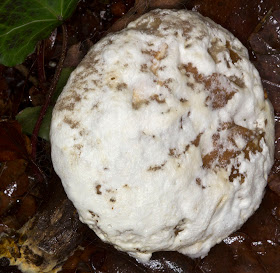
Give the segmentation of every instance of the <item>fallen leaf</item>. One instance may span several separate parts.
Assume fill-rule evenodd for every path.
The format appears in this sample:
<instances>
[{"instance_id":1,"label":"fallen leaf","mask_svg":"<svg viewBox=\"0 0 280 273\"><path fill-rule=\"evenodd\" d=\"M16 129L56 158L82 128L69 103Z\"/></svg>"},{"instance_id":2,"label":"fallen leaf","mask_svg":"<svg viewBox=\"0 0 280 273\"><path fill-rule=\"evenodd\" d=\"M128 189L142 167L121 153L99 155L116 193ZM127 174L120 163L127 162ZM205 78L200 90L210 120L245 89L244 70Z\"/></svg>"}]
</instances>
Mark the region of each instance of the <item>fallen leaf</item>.
<instances>
[{"instance_id":1,"label":"fallen leaf","mask_svg":"<svg viewBox=\"0 0 280 273\"><path fill-rule=\"evenodd\" d=\"M241 232L235 232L223 240L220 244L213 247L210 252L205 258L200 261L197 266L201 269L202 272L209 272L222 273L227 272L234 273L234 272L238 273L245 272L264 273L266 272L263 266L259 261L258 255L251 249L251 239L248 235ZM224 271L226 267L228 271Z\"/></svg>"},{"instance_id":2,"label":"fallen leaf","mask_svg":"<svg viewBox=\"0 0 280 273\"><path fill-rule=\"evenodd\" d=\"M280 8L280 2L273 0L260 1L242 0L221 1L221 0L190 0L185 3L186 8L194 10L200 12L201 14L210 18L230 31L239 39L240 39L243 44L248 47L248 38L255 29L258 24L269 11L270 9L275 10Z\"/></svg>"},{"instance_id":3,"label":"fallen leaf","mask_svg":"<svg viewBox=\"0 0 280 273\"><path fill-rule=\"evenodd\" d=\"M268 179L268 185L271 190L280 196L280 160L275 160L275 161L269 176Z\"/></svg>"},{"instance_id":4,"label":"fallen leaf","mask_svg":"<svg viewBox=\"0 0 280 273\"><path fill-rule=\"evenodd\" d=\"M29 140L26 136L22 134L20 124L16 121L1 121L0 124L0 162L18 159L27 159L31 151L31 145Z\"/></svg>"},{"instance_id":5,"label":"fallen leaf","mask_svg":"<svg viewBox=\"0 0 280 273\"><path fill-rule=\"evenodd\" d=\"M267 91L268 97L272 103L276 112L280 113L280 65L279 67L280 59L280 35L279 31L280 25L280 9L273 12L267 19L262 27L259 31L252 34L249 39L250 44L254 52L255 58L253 62L260 74L263 82L264 87Z\"/></svg>"},{"instance_id":6,"label":"fallen leaf","mask_svg":"<svg viewBox=\"0 0 280 273\"><path fill-rule=\"evenodd\" d=\"M26 174L25 176L25 173L27 165L27 161L23 159L16 159L18 160L14 160L3 162L1 163L0 172L0 182L1 180L0 189L1 191L5 191L8 187L14 183L19 179L27 188L28 184L28 182L26 186L26 177L28 181L28 178ZM9 193L8 191L6 195L13 195L14 192ZM20 193L23 194L25 190L20 190Z\"/></svg>"},{"instance_id":7,"label":"fallen leaf","mask_svg":"<svg viewBox=\"0 0 280 273\"><path fill-rule=\"evenodd\" d=\"M34 107L30 107L26 108L19 113L16 117L16 120L21 124L23 132L26 134L31 135L33 131L38 118L41 110L41 106L38 106ZM43 119L38 136L46 140L49 140L49 135L50 125L53 107L49 107Z\"/></svg>"},{"instance_id":8,"label":"fallen leaf","mask_svg":"<svg viewBox=\"0 0 280 273\"><path fill-rule=\"evenodd\" d=\"M68 49L66 57L63 65L65 66L63 67L75 67L80 63L83 58L85 54L80 50L81 46L81 42L78 43L73 45Z\"/></svg>"},{"instance_id":9,"label":"fallen leaf","mask_svg":"<svg viewBox=\"0 0 280 273\"><path fill-rule=\"evenodd\" d=\"M276 117L275 128L275 158L278 160L280 160L280 121L279 117Z\"/></svg>"},{"instance_id":10,"label":"fallen leaf","mask_svg":"<svg viewBox=\"0 0 280 273\"><path fill-rule=\"evenodd\" d=\"M150 9L161 8L170 8L174 9L179 8L184 8L186 0L152 0L154 1L149 1L149 7Z\"/></svg>"},{"instance_id":11,"label":"fallen leaf","mask_svg":"<svg viewBox=\"0 0 280 273\"><path fill-rule=\"evenodd\" d=\"M251 248L254 252L258 254L258 259L262 265L266 269L261 272L269 272L273 273L279 272L280 265L280 261L279 257L280 249L279 241L280 237L280 196L271 191L272 190L267 189L267 190L260 207L249 219L242 227L240 231L248 235L252 240L251 244ZM243 270L238 272L257 272L253 270L247 271Z\"/></svg>"},{"instance_id":12,"label":"fallen leaf","mask_svg":"<svg viewBox=\"0 0 280 273\"><path fill-rule=\"evenodd\" d=\"M33 106L39 106L43 104L45 100L45 95L40 89L33 85L29 90L29 95L30 101L31 101Z\"/></svg>"}]
</instances>

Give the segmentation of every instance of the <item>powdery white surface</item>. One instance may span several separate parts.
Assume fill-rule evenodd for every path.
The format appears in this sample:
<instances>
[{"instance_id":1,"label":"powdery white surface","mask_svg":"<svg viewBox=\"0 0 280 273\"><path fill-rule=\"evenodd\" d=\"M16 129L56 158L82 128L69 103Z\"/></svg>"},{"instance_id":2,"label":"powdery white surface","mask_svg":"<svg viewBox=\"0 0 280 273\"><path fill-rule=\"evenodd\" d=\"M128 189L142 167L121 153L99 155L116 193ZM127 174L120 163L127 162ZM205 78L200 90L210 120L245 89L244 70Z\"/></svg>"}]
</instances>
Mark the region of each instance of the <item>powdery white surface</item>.
<instances>
[{"instance_id":1,"label":"powdery white surface","mask_svg":"<svg viewBox=\"0 0 280 273\"><path fill-rule=\"evenodd\" d=\"M71 76L54 109L51 130L52 156L54 167L61 179L68 196L73 202L79 213L81 221L89 225L101 239L128 253L143 262L147 261L153 252L163 250L173 250L195 257L205 256L211 247L239 228L258 207L262 199L268 173L272 165L274 129L272 109L269 102L265 98L258 73L249 61L247 50L233 35L212 21L194 12L187 11L155 10L130 23L123 31L109 35L94 46Z\"/></svg>"}]
</instances>

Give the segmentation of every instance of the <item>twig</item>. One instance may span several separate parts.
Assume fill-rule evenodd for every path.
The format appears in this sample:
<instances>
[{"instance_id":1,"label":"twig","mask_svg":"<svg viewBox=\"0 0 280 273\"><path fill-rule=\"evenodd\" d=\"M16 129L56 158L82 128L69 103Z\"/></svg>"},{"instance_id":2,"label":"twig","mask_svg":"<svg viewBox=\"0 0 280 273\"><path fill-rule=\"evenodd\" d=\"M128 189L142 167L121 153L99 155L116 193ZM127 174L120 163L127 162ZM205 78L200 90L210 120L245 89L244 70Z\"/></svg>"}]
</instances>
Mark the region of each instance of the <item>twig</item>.
<instances>
[{"instance_id":1,"label":"twig","mask_svg":"<svg viewBox=\"0 0 280 273\"><path fill-rule=\"evenodd\" d=\"M262 27L268 18L272 13L272 8L270 8L270 9L264 16L255 28L253 32L253 33L257 33Z\"/></svg>"},{"instance_id":2,"label":"twig","mask_svg":"<svg viewBox=\"0 0 280 273\"><path fill-rule=\"evenodd\" d=\"M34 174L35 172L36 177L39 181L41 184L44 180L45 184L44 184L47 188L49 184L49 183L47 178L45 174L38 165L34 162L32 158L30 158L29 161L30 164L31 162L31 167L33 171ZM31 187L30 192L32 189ZM25 194L27 195L30 193ZM35 187L35 185L32 186Z\"/></svg>"},{"instance_id":3,"label":"twig","mask_svg":"<svg viewBox=\"0 0 280 273\"><path fill-rule=\"evenodd\" d=\"M176 8L183 7L186 0L135 0L135 3L133 7L122 17L113 24L108 30L105 34L118 31L126 27L130 22L135 20L143 14L149 11L150 10L158 8Z\"/></svg>"},{"instance_id":4,"label":"twig","mask_svg":"<svg viewBox=\"0 0 280 273\"><path fill-rule=\"evenodd\" d=\"M37 140L40 128L44 117L49 105L51 101L52 96L54 92L59 78L62 70L66 54L67 46L68 35L67 34L67 28L65 24L62 25L63 34L63 38L62 51L60 59L58 65L56 69L55 74L50 87L44 104L41 109L39 116L39 117L36 123L33 131L31 140L32 148L32 152L31 156L34 161L35 161L36 157L37 145Z\"/></svg>"},{"instance_id":5,"label":"twig","mask_svg":"<svg viewBox=\"0 0 280 273\"><path fill-rule=\"evenodd\" d=\"M30 75L31 69L29 71L27 67L22 64L20 64L13 67L16 69L25 77L35 86L38 86L38 80L34 77ZM33 67L33 64L32 65Z\"/></svg>"}]
</instances>

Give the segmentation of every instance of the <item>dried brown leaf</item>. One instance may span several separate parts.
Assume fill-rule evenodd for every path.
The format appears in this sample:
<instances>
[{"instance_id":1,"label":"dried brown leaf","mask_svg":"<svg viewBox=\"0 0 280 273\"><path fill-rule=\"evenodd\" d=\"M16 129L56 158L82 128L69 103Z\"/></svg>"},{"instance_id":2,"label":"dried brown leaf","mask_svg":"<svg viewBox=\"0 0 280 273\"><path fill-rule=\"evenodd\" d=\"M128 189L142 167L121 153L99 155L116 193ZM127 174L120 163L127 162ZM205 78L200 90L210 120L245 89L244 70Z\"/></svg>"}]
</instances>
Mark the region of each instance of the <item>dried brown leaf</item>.
<instances>
[{"instance_id":1,"label":"dried brown leaf","mask_svg":"<svg viewBox=\"0 0 280 273\"><path fill-rule=\"evenodd\" d=\"M65 66L63 67L75 67L80 63L83 58L85 54L82 50L81 52L81 42L78 43L73 45L68 49L66 57L63 65Z\"/></svg>"},{"instance_id":2,"label":"dried brown leaf","mask_svg":"<svg viewBox=\"0 0 280 273\"><path fill-rule=\"evenodd\" d=\"M0 162L18 159L27 159L29 154L30 154L31 147L30 142L28 137L22 134L20 124L16 121L1 121L0 124Z\"/></svg>"}]
</instances>

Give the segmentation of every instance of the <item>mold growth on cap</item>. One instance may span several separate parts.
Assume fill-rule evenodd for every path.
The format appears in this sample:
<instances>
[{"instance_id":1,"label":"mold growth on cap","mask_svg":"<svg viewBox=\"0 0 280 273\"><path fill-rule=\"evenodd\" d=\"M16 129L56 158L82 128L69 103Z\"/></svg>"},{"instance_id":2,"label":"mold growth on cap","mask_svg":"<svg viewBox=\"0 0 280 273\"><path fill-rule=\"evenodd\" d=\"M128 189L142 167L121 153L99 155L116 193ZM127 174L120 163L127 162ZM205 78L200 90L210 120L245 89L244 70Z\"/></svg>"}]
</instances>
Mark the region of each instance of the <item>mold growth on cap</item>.
<instances>
[{"instance_id":1,"label":"mold growth on cap","mask_svg":"<svg viewBox=\"0 0 280 273\"><path fill-rule=\"evenodd\" d=\"M109 35L94 46L71 76L54 109L51 130L52 156L54 167L61 179L67 193L77 209L81 220L92 228L101 239L130 254L142 262L148 261L153 252L163 250L178 251L192 257L206 256L210 248L242 225L260 204L273 158L273 143L274 129L272 109L264 94L258 73L249 61L246 48L230 33L210 20L190 11L154 10L131 23L123 31Z\"/></svg>"}]
</instances>

